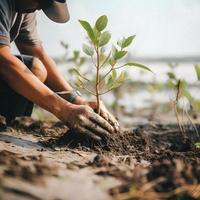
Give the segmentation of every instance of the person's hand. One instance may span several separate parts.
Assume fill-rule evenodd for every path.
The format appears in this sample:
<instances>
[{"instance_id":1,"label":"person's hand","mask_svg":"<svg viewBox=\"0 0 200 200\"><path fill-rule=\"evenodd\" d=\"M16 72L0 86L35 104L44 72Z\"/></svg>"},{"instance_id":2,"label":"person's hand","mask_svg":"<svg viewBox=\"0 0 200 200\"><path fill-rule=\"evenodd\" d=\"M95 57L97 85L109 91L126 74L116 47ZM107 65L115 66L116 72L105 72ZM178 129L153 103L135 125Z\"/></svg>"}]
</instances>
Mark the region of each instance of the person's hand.
<instances>
[{"instance_id":1,"label":"person's hand","mask_svg":"<svg viewBox=\"0 0 200 200\"><path fill-rule=\"evenodd\" d=\"M115 130L115 132L118 132L119 130L119 124L117 120L115 118L107 109L102 101L100 101L100 116L101 116L113 126ZM96 113L97 110L97 101L95 100L84 100L82 104L90 106Z\"/></svg>"},{"instance_id":2,"label":"person's hand","mask_svg":"<svg viewBox=\"0 0 200 200\"><path fill-rule=\"evenodd\" d=\"M74 105L69 109L68 110L68 116L66 116L66 119L61 120L64 121L68 126L68 127L81 134L85 134L91 138L95 140L100 140L104 137L109 137L114 131L114 129L109 122L108 122L103 118L94 112L92 108L86 105ZM65 118L63 115L62 118Z\"/></svg>"}]
</instances>

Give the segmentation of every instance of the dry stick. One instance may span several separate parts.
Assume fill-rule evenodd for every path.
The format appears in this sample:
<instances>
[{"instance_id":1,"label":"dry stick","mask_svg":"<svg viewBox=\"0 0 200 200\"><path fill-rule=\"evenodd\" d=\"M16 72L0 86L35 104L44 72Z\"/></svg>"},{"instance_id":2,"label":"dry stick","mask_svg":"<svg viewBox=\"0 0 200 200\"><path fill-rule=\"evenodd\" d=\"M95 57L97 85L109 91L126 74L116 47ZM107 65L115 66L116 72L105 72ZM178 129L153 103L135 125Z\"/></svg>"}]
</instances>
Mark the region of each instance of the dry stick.
<instances>
[{"instance_id":1,"label":"dry stick","mask_svg":"<svg viewBox=\"0 0 200 200\"><path fill-rule=\"evenodd\" d=\"M141 198L146 200L157 199L166 199L179 194L186 192L190 194L191 196L195 198L195 199L200 197L200 185L195 185L197 184L191 185L185 185L178 188L174 190L169 192L157 193L151 190L153 187L154 186L163 180L159 178L157 179L158 181L159 182L157 182L149 188L148 188L150 183L151 184L153 181L144 185L141 189L131 192L126 193L124 194L120 194L116 196L116 199L121 200L139 199ZM142 189L147 186L147 190Z\"/></svg>"},{"instance_id":2,"label":"dry stick","mask_svg":"<svg viewBox=\"0 0 200 200\"><path fill-rule=\"evenodd\" d=\"M197 128L195 124L193 122L190 116L189 115L189 114L186 110L184 111L190 123L194 129L197 135L197 137L199 137L199 133Z\"/></svg>"},{"instance_id":3,"label":"dry stick","mask_svg":"<svg viewBox=\"0 0 200 200\"><path fill-rule=\"evenodd\" d=\"M177 105L179 100L180 90L180 86L181 82L179 79L177 86L177 92L175 101L173 103L175 113L176 117L179 127L179 128L181 132L183 136L184 134L184 129L180 120L177 108Z\"/></svg>"},{"instance_id":4,"label":"dry stick","mask_svg":"<svg viewBox=\"0 0 200 200\"><path fill-rule=\"evenodd\" d=\"M175 102L173 102L174 109L176 117L179 127L180 131L181 131L182 135L184 135L184 131L183 127L179 118L179 116L177 108L177 103Z\"/></svg>"}]
</instances>

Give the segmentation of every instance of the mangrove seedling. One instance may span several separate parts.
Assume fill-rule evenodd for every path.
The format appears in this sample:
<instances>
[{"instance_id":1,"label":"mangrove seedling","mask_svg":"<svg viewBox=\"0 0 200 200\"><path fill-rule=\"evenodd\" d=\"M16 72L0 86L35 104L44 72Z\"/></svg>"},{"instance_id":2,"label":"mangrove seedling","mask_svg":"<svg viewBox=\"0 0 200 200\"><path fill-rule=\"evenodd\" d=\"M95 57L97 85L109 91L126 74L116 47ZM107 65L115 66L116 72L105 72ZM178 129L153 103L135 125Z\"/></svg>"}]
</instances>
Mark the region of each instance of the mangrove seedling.
<instances>
[{"instance_id":1,"label":"mangrove seedling","mask_svg":"<svg viewBox=\"0 0 200 200\"><path fill-rule=\"evenodd\" d=\"M86 31L88 39L88 44L83 44L82 49L85 54L91 59L91 62L94 67L95 71L95 76L94 81L90 78L85 75L81 74L81 73L76 67L72 69L78 77L78 86L96 97L97 103L97 113L100 114L100 104L101 96L120 86L124 82L126 78L126 73L120 70L127 66L138 67L148 71L152 72L151 69L142 64L134 62L126 62L124 63L120 61L128 55L127 47L131 45L136 35L133 35L128 37L124 37L111 46L109 51L105 50L111 39L111 34L109 31L105 30L108 23L108 19L105 14L97 19L95 25L93 26L88 22L84 20L79 20L80 23L84 30ZM94 87L91 89L91 85ZM120 71L118 74L118 70ZM90 85L90 87L87 86Z\"/></svg>"}]
</instances>

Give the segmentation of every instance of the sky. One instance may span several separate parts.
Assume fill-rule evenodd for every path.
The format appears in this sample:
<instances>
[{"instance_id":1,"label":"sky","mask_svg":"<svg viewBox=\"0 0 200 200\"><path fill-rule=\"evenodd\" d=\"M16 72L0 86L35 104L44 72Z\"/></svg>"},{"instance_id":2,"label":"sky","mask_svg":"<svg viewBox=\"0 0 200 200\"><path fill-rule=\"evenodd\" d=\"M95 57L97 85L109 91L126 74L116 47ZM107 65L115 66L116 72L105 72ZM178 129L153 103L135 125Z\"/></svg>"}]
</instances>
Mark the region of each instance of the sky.
<instances>
[{"instance_id":1,"label":"sky","mask_svg":"<svg viewBox=\"0 0 200 200\"><path fill-rule=\"evenodd\" d=\"M96 19L103 14L107 15L109 20L108 28L113 36L112 41L113 43L121 37L136 34L136 38L134 44L129 49L131 53L138 57L152 57L185 56L198 56L200 53L200 0L67 0L71 18L69 22L65 24L57 24L49 20L42 12L38 12L38 29L45 48L48 53L53 56L57 56L62 55L63 49L60 44L60 40L68 43L71 50L80 49L85 40L86 35L78 22L78 19L83 19L93 23L94 24Z\"/></svg>"}]
</instances>

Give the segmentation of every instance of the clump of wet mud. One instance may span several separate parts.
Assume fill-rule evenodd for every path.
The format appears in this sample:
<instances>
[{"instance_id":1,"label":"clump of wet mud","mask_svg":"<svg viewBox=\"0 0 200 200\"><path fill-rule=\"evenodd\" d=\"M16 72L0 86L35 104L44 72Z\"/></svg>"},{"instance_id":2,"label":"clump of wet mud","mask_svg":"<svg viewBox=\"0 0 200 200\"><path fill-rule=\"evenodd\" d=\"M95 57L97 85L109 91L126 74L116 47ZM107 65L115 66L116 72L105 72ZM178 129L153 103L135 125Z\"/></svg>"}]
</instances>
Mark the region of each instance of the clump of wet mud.
<instances>
[{"instance_id":1,"label":"clump of wet mud","mask_svg":"<svg viewBox=\"0 0 200 200\"><path fill-rule=\"evenodd\" d=\"M148 197L144 199L198 199L200 195L198 192L198 188L200 183L200 149L196 148L195 143L200 141L199 135L192 126L186 125L184 128L184 134L180 132L178 125L174 124L163 125L161 124L149 124L147 125L140 125L132 129L122 131L118 134L112 136L112 138L105 138L100 142L96 142L76 133L69 131L64 134L60 138L48 140L45 144L50 147L61 147L66 146L69 148L77 148L88 151L94 151L98 153L91 165L93 166L104 168L104 170L100 170L97 175L106 176L113 176L125 181L120 187L114 188L109 193L116 199L143 199L143 195ZM113 157L122 157L124 161L113 162L106 156L108 152ZM129 167L122 165L129 160L128 165ZM148 161L149 165L144 164L143 161ZM196 125L197 130L200 130L200 126ZM118 166L120 162L120 167Z\"/></svg>"},{"instance_id":2,"label":"clump of wet mud","mask_svg":"<svg viewBox=\"0 0 200 200\"><path fill-rule=\"evenodd\" d=\"M131 130L124 131L120 133L111 135L111 137L106 137L101 139L103 140L99 141L95 141L85 136L70 130L64 134L59 138L55 139L51 139L45 142L47 143L45 143L48 147L57 146L66 146L70 148L81 148L85 150L92 150L97 151L101 150L102 151L106 151L118 154L123 154L132 153L137 149L142 151L141 147L144 147L146 143L144 138L139 136L136 134L133 135L133 131Z\"/></svg>"},{"instance_id":3,"label":"clump of wet mud","mask_svg":"<svg viewBox=\"0 0 200 200\"><path fill-rule=\"evenodd\" d=\"M59 122L45 123L25 118L13 121L11 126L7 127L7 131L11 128L29 133L39 137L40 142L51 151L58 149L74 152L73 151L83 152L87 154L93 153L97 154L92 161L88 162L84 166L95 170L95 175L107 177L111 176L122 182L121 186L110 190L110 193L115 200L120 199L126 200L133 199L199 199L200 195L200 150L195 145L200 139L199 130L200 132L200 125L196 125L196 131L193 126L187 125L184 126L184 133L181 133L177 124L149 124L139 125L129 129L123 130L118 134L114 134L109 138L102 138L102 141L96 142L84 136L69 130L63 123ZM20 157L14 158L14 156L5 151L0 153L0 166L6 166L3 171L6 176L12 176L21 178L28 181L34 181L42 175L53 176L56 171L50 167L39 157L27 157L29 158ZM33 162L30 168L26 163L26 159L29 159Z\"/></svg>"},{"instance_id":4,"label":"clump of wet mud","mask_svg":"<svg viewBox=\"0 0 200 200\"><path fill-rule=\"evenodd\" d=\"M164 125L158 124L156 125L142 125L132 129L122 131L118 134L114 134L109 138L103 138L101 142L97 142L77 133L73 132L69 130L64 134L61 137L48 140L43 143L48 147L61 147L66 146L70 148L79 148L84 150L100 152L109 152L115 155L124 155L135 156L136 159L141 160L153 161L172 160L178 158L185 160L185 161L193 159L195 160L200 157L200 149L196 148L195 143L199 141L200 139L199 135L193 130L193 127L185 126L185 132L183 135L179 130L178 125Z\"/></svg>"}]
</instances>

